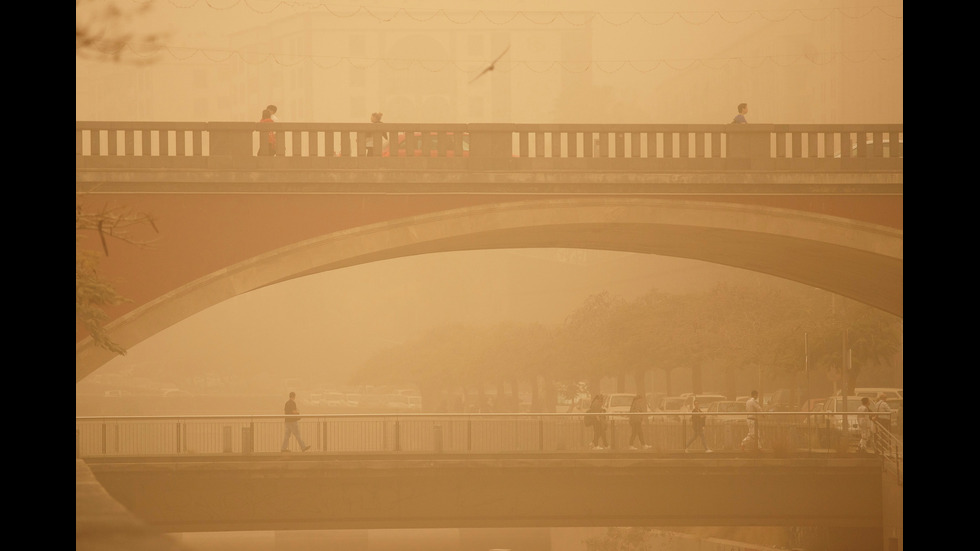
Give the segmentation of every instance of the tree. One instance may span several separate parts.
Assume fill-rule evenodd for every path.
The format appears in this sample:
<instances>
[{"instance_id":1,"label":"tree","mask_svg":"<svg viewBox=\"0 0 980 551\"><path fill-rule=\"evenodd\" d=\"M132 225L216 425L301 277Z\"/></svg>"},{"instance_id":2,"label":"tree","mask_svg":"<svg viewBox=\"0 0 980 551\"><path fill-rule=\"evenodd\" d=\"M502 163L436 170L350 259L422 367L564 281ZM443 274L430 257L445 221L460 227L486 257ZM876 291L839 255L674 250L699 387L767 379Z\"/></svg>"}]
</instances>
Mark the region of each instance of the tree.
<instances>
[{"instance_id":1,"label":"tree","mask_svg":"<svg viewBox=\"0 0 980 551\"><path fill-rule=\"evenodd\" d=\"M145 247L148 243L134 240L127 230L134 225L150 224L157 231L153 218L144 213L134 213L124 209L111 209L107 207L95 212L86 211L82 204L80 194L76 194L76 324L81 324L97 346L124 356L127 351L111 339L105 327L108 317L105 308L129 301L124 297L119 295L112 284L100 276L98 269L101 255L109 256L108 240L113 239ZM98 238L101 252L86 247L86 238L94 236Z\"/></svg>"},{"instance_id":2,"label":"tree","mask_svg":"<svg viewBox=\"0 0 980 551\"><path fill-rule=\"evenodd\" d=\"M130 19L146 14L153 6L153 2L144 2L122 9L114 2L102 0L76 0L76 57L106 60L117 62L121 61L140 64L151 63L154 59L146 53L159 50L162 35L147 33L138 35L125 30Z\"/></svg>"},{"instance_id":3,"label":"tree","mask_svg":"<svg viewBox=\"0 0 980 551\"><path fill-rule=\"evenodd\" d=\"M104 208L99 211L86 211L80 200L81 196L76 192L76 324L81 325L92 338L96 346L124 356L127 351L109 337L105 325L108 319L105 308L123 303L129 300L118 294L112 284L101 277L98 270L100 253L83 245L84 237L94 234L99 238L102 255L109 256L107 237L135 244L141 244L129 237L127 228L148 223L157 231L154 221L149 215L125 210ZM127 46L134 53L150 48L156 49L161 36L153 34L135 35L124 30L130 18L147 13L152 6L150 2L124 10L114 3L100 0L76 0L76 57L147 63L152 59L148 57L131 58L124 54Z\"/></svg>"}]
</instances>

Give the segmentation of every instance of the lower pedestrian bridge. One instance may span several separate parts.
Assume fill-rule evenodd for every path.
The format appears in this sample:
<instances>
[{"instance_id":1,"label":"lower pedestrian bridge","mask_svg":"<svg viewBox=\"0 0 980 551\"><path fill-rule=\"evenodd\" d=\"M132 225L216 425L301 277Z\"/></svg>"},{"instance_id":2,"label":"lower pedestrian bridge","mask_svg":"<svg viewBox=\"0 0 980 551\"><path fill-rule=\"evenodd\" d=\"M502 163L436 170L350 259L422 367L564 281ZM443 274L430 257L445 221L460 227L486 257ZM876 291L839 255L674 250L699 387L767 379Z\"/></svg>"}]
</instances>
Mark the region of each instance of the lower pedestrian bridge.
<instances>
[{"instance_id":1,"label":"lower pedestrian bridge","mask_svg":"<svg viewBox=\"0 0 980 551\"><path fill-rule=\"evenodd\" d=\"M650 453L538 453L491 455L411 454L394 457L371 454L335 455L308 452L255 457L110 458L85 459L98 480L111 495L141 519L165 532L274 530L571 526L713 526L717 525L816 526L866 530L879 538L882 530L882 470L879 458L851 457L751 457L720 454L666 457Z\"/></svg>"},{"instance_id":2,"label":"lower pedestrian bridge","mask_svg":"<svg viewBox=\"0 0 980 551\"><path fill-rule=\"evenodd\" d=\"M760 450L746 452L737 445L746 432L745 422L716 415L707 422L706 442L714 451L685 453L691 427L675 416L651 412L642 427L650 449L629 449L626 416L609 418L609 449L590 450L591 433L578 414L379 414L303 416L299 426L307 451L292 441L290 451L282 452L283 416L93 417L76 418L76 457L86 462L102 486L137 517L165 532L326 529L609 526L817 526L843 530L852 536L879 542L882 531L883 483L891 480L886 457L852 452L845 439L828 447L816 424L800 414L760 413Z\"/></svg>"}]
</instances>

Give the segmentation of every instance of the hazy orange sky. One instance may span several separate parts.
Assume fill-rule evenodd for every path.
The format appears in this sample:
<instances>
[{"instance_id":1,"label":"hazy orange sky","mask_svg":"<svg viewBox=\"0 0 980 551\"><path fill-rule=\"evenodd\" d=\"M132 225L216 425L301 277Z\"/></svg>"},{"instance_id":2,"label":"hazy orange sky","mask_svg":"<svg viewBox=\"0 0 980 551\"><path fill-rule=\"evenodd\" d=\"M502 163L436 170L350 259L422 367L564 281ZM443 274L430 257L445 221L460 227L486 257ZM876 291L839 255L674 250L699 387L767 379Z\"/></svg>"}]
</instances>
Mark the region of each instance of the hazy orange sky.
<instances>
[{"instance_id":1,"label":"hazy orange sky","mask_svg":"<svg viewBox=\"0 0 980 551\"><path fill-rule=\"evenodd\" d=\"M387 122L610 122L721 123L730 121L739 102L750 103L750 122L793 123L900 123L903 119L903 4L869 1L814 2L774 0L712 0L657 2L634 0L548 2L515 0L461 2L413 0L287 2L268 0L152 0L150 11L128 21L136 33L165 32L155 56L126 49L128 58L154 61L149 66L81 60L76 63L76 120L257 120L264 104L276 103L284 120L300 122L367 121L370 112L383 111ZM509 45L493 73L469 82ZM98 6L108 0L88 0Z\"/></svg>"}]
</instances>

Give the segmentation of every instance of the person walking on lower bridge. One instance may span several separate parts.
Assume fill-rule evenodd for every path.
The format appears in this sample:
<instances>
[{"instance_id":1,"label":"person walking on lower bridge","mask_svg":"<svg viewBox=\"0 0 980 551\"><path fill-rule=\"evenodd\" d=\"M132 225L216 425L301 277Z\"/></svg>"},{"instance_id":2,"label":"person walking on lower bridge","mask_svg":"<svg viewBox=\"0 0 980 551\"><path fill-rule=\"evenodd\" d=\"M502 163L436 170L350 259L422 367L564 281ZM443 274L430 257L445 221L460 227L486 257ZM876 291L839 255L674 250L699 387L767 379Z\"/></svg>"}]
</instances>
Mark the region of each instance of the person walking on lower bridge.
<instances>
[{"instance_id":1,"label":"person walking on lower bridge","mask_svg":"<svg viewBox=\"0 0 980 551\"><path fill-rule=\"evenodd\" d=\"M606 409L603 406L603 394L596 394L594 397L585 417L587 426L591 426L593 430L593 438L591 444L591 449L596 450L602 450L609 447L606 435L606 425L607 421L605 413Z\"/></svg>"},{"instance_id":2,"label":"person walking on lower bridge","mask_svg":"<svg viewBox=\"0 0 980 551\"><path fill-rule=\"evenodd\" d=\"M631 430L629 441L630 449L638 449L634 443L636 440L643 449L649 449L652 447L646 444L643 432L644 416L636 415L629 416L629 423ZM647 412L648 409L645 398L642 394L637 394L632 401L630 409L630 413L638 413Z\"/></svg>"},{"instance_id":3,"label":"person walking on lower bridge","mask_svg":"<svg viewBox=\"0 0 980 551\"><path fill-rule=\"evenodd\" d=\"M874 422L870 415L863 415L858 418L858 423L861 437L858 446L859 451L866 452L874 452L874 445L873 441L874 435ZM866 396L861 398L861 404L857 409L858 412L865 413L872 413L871 400Z\"/></svg>"},{"instance_id":4,"label":"person walking on lower bridge","mask_svg":"<svg viewBox=\"0 0 980 551\"><path fill-rule=\"evenodd\" d=\"M876 440L875 451L885 454L890 452L891 423L890 418L891 408L887 402L887 396L883 391L877 395L877 402L872 402L869 407L874 411L884 415L876 415L872 417L876 424L875 429L875 436Z\"/></svg>"},{"instance_id":5,"label":"person walking on lower bridge","mask_svg":"<svg viewBox=\"0 0 980 551\"><path fill-rule=\"evenodd\" d=\"M697 400L693 402L691 413L691 423L693 431L693 435L687 443L685 447L685 452L690 451L690 446L697 440L699 439L706 453L713 452L707 445L704 432L705 420Z\"/></svg>"},{"instance_id":6,"label":"person walking on lower bridge","mask_svg":"<svg viewBox=\"0 0 980 551\"><path fill-rule=\"evenodd\" d=\"M746 402L746 410L749 414L747 418L748 433L743 439L740 445L742 450L757 451L759 444L758 417L754 414L763 411L758 401L758 390L751 390L750 397Z\"/></svg>"},{"instance_id":7,"label":"person walking on lower bridge","mask_svg":"<svg viewBox=\"0 0 980 551\"><path fill-rule=\"evenodd\" d=\"M284 408L285 418L285 433L281 448L281 452L290 452L288 448L291 434L294 436L299 444L302 451L308 451L311 446L305 444L300 433L298 422L300 420L299 413L295 400L296 392L289 392L289 399L285 404Z\"/></svg>"}]
</instances>

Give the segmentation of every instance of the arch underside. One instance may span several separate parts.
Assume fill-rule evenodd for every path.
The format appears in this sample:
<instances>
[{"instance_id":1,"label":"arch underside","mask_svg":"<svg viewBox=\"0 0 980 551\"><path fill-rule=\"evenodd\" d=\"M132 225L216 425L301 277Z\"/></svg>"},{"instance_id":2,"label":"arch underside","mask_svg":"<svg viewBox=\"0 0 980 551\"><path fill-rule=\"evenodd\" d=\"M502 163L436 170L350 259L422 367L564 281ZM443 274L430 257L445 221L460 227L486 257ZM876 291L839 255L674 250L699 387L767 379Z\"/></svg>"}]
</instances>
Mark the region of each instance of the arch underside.
<instances>
[{"instance_id":1,"label":"arch underside","mask_svg":"<svg viewBox=\"0 0 980 551\"><path fill-rule=\"evenodd\" d=\"M372 262L428 253L509 248L577 248L622 251L693 259L765 273L823 289L873 306L902 318L903 314L903 239L901 231L832 217L774 208L714 203L668 202L661 199L588 199L530 201L464 208L355 228L304 241L249 259L188 284L130 312L107 326L114 341L127 348L202 310L245 292L312 274ZM84 340L76 346L76 383L116 356Z\"/></svg>"}]
</instances>

